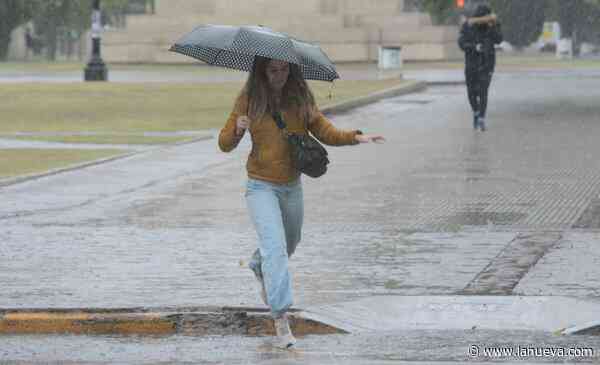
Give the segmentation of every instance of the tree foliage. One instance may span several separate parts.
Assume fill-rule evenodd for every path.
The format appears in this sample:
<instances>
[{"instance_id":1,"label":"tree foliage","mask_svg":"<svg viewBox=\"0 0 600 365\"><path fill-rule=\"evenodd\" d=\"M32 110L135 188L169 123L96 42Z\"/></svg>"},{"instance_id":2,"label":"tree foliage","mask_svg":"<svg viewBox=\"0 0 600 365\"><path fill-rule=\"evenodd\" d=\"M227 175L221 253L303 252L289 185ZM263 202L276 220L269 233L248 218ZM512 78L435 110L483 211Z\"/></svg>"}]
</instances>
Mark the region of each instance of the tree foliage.
<instances>
[{"instance_id":1,"label":"tree foliage","mask_svg":"<svg viewBox=\"0 0 600 365\"><path fill-rule=\"evenodd\" d=\"M543 30L544 21L558 21L561 26L562 37L573 38L576 44L586 41L600 44L600 0L489 0L490 5L501 21L505 40L517 48L523 48L538 40ZM421 9L428 12L435 24L446 24L453 23L458 15L455 0L420 0Z\"/></svg>"},{"instance_id":2,"label":"tree foliage","mask_svg":"<svg viewBox=\"0 0 600 365\"><path fill-rule=\"evenodd\" d=\"M554 21L559 22L561 30L561 38L569 38L573 40L574 53L577 54L580 46L582 42L600 43L600 0L571 0L567 1L561 0L546 0L547 4L546 21Z\"/></svg>"},{"instance_id":3,"label":"tree foliage","mask_svg":"<svg viewBox=\"0 0 600 365\"><path fill-rule=\"evenodd\" d=\"M43 35L47 50L46 54L49 60L54 60L56 56L58 39L60 35L67 35L74 34L78 37L82 35L91 25L92 0L29 0L35 2L35 13L33 17L34 25L37 33ZM102 10L110 14L110 12L124 11L129 0L103 0L100 2Z\"/></svg>"},{"instance_id":4,"label":"tree foliage","mask_svg":"<svg viewBox=\"0 0 600 365\"><path fill-rule=\"evenodd\" d=\"M543 30L543 26L545 19L546 2L542 0L529 1L515 0L491 0L490 4L497 15L502 25L502 29L505 40L518 49L525 47L538 40Z\"/></svg>"},{"instance_id":5,"label":"tree foliage","mask_svg":"<svg viewBox=\"0 0 600 365\"><path fill-rule=\"evenodd\" d=\"M598 42L598 29L600 29L600 2L589 0L573 0L569 1L558 1L558 20L561 26L561 32L563 37L568 38L573 38L577 44L586 41L594 42Z\"/></svg>"},{"instance_id":6,"label":"tree foliage","mask_svg":"<svg viewBox=\"0 0 600 365\"><path fill-rule=\"evenodd\" d=\"M11 34L14 29L22 24L27 22L31 17L33 12L33 4L28 0L0 0L0 60L6 59L11 39Z\"/></svg>"},{"instance_id":7,"label":"tree foliage","mask_svg":"<svg viewBox=\"0 0 600 365\"><path fill-rule=\"evenodd\" d=\"M59 34L71 31L82 32L89 27L91 10L91 0L29 0L35 2L35 12L33 17L33 21L36 33L43 36L43 41L46 46L46 53L49 60L54 60L56 56L58 40Z\"/></svg>"},{"instance_id":8,"label":"tree foliage","mask_svg":"<svg viewBox=\"0 0 600 365\"><path fill-rule=\"evenodd\" d=\"M31 20L33 21L35 33L43 37L42 41L46 48L47 57L51 60L55 60L59 36L66 34L80 36L90 27L91 20L92 0L0 0L0 59L5 59L10 41L10 34L13 29ZM108 14L117 13L124 13L129 0L101 0L101 8Z\"/></svg>"}]
</instances>

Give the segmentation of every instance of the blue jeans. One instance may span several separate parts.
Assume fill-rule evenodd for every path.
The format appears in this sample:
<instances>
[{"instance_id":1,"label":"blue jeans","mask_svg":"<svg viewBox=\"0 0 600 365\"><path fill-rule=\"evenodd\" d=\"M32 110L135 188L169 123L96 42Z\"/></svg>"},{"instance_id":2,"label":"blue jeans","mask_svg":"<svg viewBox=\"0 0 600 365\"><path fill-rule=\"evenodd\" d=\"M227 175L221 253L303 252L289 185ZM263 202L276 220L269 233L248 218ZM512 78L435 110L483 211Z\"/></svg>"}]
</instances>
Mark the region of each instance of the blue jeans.
<instances>
[{"instance_id":1,"label":"blue jeans","mask_svg":"<svg viewBox=\"0 0 600 365\"><path fill-rule=\"evenodd\" d=\"M303 193L300 179L287 184L277 184L255 179L248 179L246 197L249 212L259 238L258 248L253 255L249 265L252 270L263 278L271 313L274 318L280 318L292 305L292 285L288 267L288 259L294 252L301 238L301 232L303 220Z\"/></svg>"}]
</instances>

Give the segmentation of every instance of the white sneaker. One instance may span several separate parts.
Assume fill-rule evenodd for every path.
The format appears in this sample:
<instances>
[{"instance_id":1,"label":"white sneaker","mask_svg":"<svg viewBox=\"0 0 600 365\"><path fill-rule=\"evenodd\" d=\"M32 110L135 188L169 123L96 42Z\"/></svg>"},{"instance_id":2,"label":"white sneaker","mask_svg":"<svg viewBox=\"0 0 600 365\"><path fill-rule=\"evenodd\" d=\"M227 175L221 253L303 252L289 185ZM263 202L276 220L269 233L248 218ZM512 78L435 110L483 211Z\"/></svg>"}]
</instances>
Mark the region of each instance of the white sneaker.
<instances>
[{"instance_id":1,"label":"white sneaker","mask_svg":"<svg viewBox=\"0 0 600 365\"><path fill-rule=\"evenodd\" d=\"M288 318L285 313L281 318L274 319L274 323L276 334L276 338L273 346L284 349L287 349L295 345L296 340L292 334L289 324Z\"/></svg>"}]
</instances>

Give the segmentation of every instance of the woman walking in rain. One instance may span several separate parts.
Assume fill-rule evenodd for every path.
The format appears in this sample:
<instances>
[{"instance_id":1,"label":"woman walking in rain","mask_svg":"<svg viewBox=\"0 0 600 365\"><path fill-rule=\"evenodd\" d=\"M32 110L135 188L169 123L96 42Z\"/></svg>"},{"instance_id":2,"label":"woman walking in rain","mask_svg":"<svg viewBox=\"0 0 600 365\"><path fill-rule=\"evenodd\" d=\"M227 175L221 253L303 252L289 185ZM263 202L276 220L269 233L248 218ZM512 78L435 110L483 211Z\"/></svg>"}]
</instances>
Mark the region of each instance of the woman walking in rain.
<instances>
[{"instance_id":1,"label":"woman walking in rain","mask_svg":"<svg viewBox=\"0 0 600 365\"><path fill-rule=\"evenodd\" d=\"M294 252L300 240L303 220L303 194L300 172L294 168L290 155L290 146L271 115L281 113L289 132L302 134L310 132L324 144L338 146L372 142L384 142L384 137L377 135L367 135L358 130L338 130L319 112L313 95L298 66L292 63L256 56L251 72L219 137L219 147L223 152L234 150L248 129L251 136L252 148L246 165L248 174L247 189L245 194L249 213L258 235L258 249L254 252L249 266L260 283L262 300L270 309L274 321L277 338L274 346L288 348L295 344L286 313L292 305L292 283L288 267L288 259Z\"/></svg>"},{"instance_id":2,"label":"woman walking in rain","mask_svg":"<svg viewBox=\"0 0 600 365\"><path fill-rule=\"evenodd\" d=\"M485 120L488 100L488 92L496 62L495 45L501 43L503 39L499 23L489 6L481 4L477 6L472 18L467 19L462 26L458 43L460 47L465 53L465 75L469 102L473 112L473 129L479 128L482 132L486 130Z\"/></svg>"}]
</instances>

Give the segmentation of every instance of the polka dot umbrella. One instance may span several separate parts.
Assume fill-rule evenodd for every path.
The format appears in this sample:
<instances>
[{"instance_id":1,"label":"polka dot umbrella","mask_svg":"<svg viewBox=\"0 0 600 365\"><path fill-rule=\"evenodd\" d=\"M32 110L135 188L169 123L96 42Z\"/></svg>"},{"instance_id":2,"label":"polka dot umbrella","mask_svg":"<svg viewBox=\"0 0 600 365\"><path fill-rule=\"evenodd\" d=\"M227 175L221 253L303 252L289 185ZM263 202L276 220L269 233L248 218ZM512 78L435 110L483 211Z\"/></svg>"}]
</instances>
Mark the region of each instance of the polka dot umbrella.
<instances>
[{"instance_id":1,"label":"polka dot umbrella","mask_svg":"<svg viewBox=\"0 0 600 365\"><path fill-rule=\"evenodd\" d=\"M178 40L171 46L170 51L183 54L205 62L212 65L246 71L251 71L255 56L261 56L293 63L299 66L305 79L329 81L339 78L334 65L319 46L295 39L283 33L277 32L269 28L260 26L201 25Z\"/></svg>"}]
</instances>

